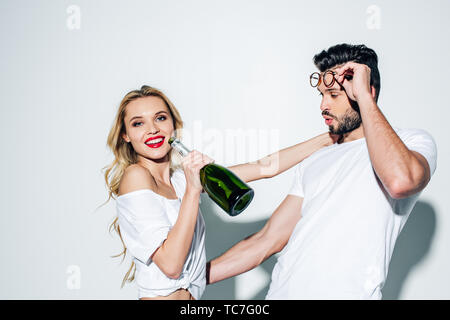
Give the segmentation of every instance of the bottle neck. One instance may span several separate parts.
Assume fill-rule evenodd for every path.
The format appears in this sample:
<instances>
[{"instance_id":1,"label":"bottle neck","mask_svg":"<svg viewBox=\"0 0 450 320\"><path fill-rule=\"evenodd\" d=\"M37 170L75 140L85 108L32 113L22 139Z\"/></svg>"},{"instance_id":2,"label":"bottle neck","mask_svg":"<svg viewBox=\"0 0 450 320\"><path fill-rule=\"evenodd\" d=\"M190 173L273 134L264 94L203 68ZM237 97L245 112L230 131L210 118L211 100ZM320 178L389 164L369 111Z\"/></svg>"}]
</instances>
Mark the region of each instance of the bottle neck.
<instances>
[{"instance_id":1,"label":"bottle neck","mask_svg":"<svg viewBox=\"0 0 450 320\"><path fill-rule=\"evenodd\" d=\"M190 152L190 150L182 143L177 139L172 139L168 141L171 145L171 147L178 151L179 154L184 157L188 155Z\"/></svg>"}]
</instances>

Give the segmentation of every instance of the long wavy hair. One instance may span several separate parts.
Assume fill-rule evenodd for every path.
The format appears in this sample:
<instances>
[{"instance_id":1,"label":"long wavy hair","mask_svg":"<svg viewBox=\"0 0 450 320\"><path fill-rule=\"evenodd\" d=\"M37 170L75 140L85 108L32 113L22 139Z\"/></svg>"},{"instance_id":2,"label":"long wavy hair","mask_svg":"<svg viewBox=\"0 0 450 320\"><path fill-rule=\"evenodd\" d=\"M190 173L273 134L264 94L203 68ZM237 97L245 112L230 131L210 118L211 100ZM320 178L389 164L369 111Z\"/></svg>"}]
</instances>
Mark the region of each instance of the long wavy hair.
<instances>
[{"instance_id":1,"label":"long wavy hair","mask_svg":"<svg viewBox=\"0 0 450 320\"><path fill-rule=\"evenodd\" d=\"M123 134L126 133L125 125L124 121L127 105L131 102L140 98L152 96L160 97L165 103L169 110L172 117L176 137L180 138L183 122L178 111L164 93L157 89L144 84L140 89L131 91L125 95L120 104L115 118L107 139L107 145L114 154L114 159L112 163L103 168L105 181L108 189L108 198L105 203L112 199L116 199L119 191L119 185L126 168L130 165L137 163L138 156L131 144L126 142L123 138ZM127 248L122 238L117 215L109 227L109 233L113 230L118 234L123 246L122 252L112 257L118 257L122 256L122 263L126 256ZM176 168L180 167L180 162L176 152L172 150L169 154L170 168L170 175ZM121 287L127 282L133 281L135 277L135 265L133 261L128 271L124 276Z\"/></svg>"}]
</instances>

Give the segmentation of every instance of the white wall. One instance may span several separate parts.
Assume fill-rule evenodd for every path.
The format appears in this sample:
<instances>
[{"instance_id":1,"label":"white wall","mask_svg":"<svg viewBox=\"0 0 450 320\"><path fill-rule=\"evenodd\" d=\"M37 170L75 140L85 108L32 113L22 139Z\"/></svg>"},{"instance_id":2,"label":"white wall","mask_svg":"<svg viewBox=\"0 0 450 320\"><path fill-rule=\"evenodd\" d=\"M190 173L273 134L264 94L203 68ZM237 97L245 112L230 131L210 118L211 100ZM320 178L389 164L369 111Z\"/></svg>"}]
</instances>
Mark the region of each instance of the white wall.
<instances>
[{"instance_id":1,"label":"white wall","mask_svg":"<svg viewBox=\"0 0 450 320\"><path fill-rule=\"evenodd\" d=\"M438 169L422 196L398 241L385 290L385 299L450 299L450 285L448 245L450 241L450 221L447 206L450 151L447 141L450 110L448 92L450 69L448 61L450 20L450 2L445 0L413 1L267 1L180 1L2 0L0 4L0 130L3 141L0 163L0 244L1 248L0 299L136 299L137 293L133 283L120 290L120 281L130 262L109 258L121 250L120 240L106 231L116 212L113 201L97 210L106 199L106 190L101 170L112 158L106 147L106 138L120 100L129 91L146 84L162 89L180 110L195 147L216 158L219 163L230 164L251 160L326 131L319 110L319 96L308 84L308 75L315 70L311 60L314 54L337 43L364 43L378 52L382 84L379 104L393 127L421 127L433 134L438 146ZM273 179L252 183L257 195L251 206L240 217L228 218L205 198L202 207L207 225L207 256L211 259L239 240L259 229L287 192L293 175L291 170ZM275 256L253 271L207 288L204 299L264 298ZM241 132L246 137L232 144L235 132Z\"/></svg>"}]
</instances>

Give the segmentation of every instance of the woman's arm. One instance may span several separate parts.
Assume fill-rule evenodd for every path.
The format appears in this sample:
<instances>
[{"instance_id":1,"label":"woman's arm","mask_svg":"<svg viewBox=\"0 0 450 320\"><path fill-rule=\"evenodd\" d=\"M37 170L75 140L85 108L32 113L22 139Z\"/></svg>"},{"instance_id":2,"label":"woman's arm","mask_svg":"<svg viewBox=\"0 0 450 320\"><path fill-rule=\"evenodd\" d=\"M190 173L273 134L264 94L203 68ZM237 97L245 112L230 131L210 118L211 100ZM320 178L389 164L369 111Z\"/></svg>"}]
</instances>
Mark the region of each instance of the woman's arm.
<instances>
[{"instance_id":1,"label":"woman's arm","mask_svg":"<svg viewBox=\"0 0 450 320\"><path fill-rule=\"evenodd\" d=\"M195 229L198 214L199 200L201 190L186 189L180 208L178 217L176 222L168 234L166 239L162 244L154 253L151 258L166 276L173 279L178 279L180 276L186 259L191 245Z\"/></svg>"},{"instance_id":2,"label":"woman's arm","mask_svg":"<svg viewBox=\"0 0 450 320\"><path fill-rule=\"evenodd\" d=\"M280 150L254 162L253 162L227 167L240 178L244 181L248 182L265 178L271 178L287 170L298 163L302 161L310 155L325 146L331 145L337 141L338 137L327 132L306 141L284 149Z\"/></svg>"},{"instance_id":3,"label":"woman's arm","mask_svg":"<svg viewBox=\"0 0 450 320\"><path fill-rule=\"evenodd\" d=\"M175 279L179 278L191 246L197 220L200 194L202 190L202 186L200 182L199 173L200 169L207 164L212 162L212 159L195 150L182 159L182 164L186 179L186 188L180 208L177 220L163 243L154 253L151 258L164 273L169 277Z\"/></svg>"},{"instance_id":4,"label":"woman's arm","mask_svg":"<svg viewBox=\"0 0 450 320\"><path fill-rule=\"evenodd\" d=\"M160 246L149 256L167 277L175 279L180 277L185 262L192 242L198 215L199 199L202 188L199 177L199 170L205 165L213 161L209 158L204 156L197 151L193 151L184 159L182 164L186 179L186 189L181 204L177 219L175 223L168 233L166 238ZM134 191L142 189L149 189L155 191L157 188L151 175L149 170L138 165L132 165L126 169L120 184L120 194L128 193Z\"/></svg>"}]
</instances>

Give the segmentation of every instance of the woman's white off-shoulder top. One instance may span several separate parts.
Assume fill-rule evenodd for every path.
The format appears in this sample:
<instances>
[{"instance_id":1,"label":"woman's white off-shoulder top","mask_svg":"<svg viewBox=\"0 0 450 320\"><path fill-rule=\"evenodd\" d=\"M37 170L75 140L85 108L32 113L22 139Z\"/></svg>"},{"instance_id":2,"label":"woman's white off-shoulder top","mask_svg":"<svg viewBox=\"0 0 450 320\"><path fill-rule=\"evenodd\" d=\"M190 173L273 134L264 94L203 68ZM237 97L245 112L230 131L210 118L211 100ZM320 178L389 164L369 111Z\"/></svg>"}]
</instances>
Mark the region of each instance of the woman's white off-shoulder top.
<instances>
[{"instance_id":1,"label":"woman's white off-shoulder top","mask_svg":"<svg viewBox=\"0 0 450 320\"><path fill-rule=\"evenodd\" d=\"M182 170L176 170L172 175L171 180L176 192L178 199L168 199L149 189L142 189L119 196L116 200L118 221L122 238L128 251L133 257L136 267L135 279L139 290L139 298L145 297L166 296L180 288L188 289L193 297L198 300L204 292L206 284L205 270L206 266L205 243L205 226L203 218L199 209L193 240L180 277L176 279L172 279L166 276L151 259L150 257L163 242L176 221L186 186L186 179Z\"/></svg>"}]
</instances>

